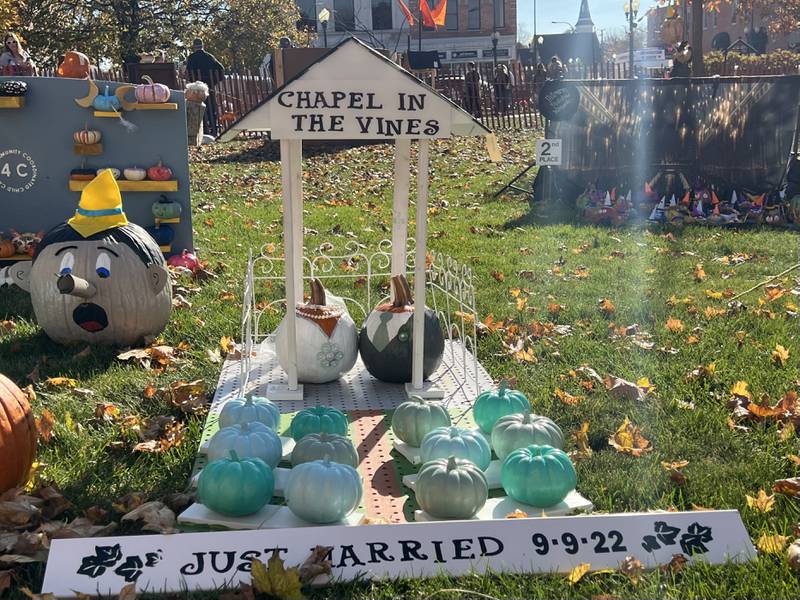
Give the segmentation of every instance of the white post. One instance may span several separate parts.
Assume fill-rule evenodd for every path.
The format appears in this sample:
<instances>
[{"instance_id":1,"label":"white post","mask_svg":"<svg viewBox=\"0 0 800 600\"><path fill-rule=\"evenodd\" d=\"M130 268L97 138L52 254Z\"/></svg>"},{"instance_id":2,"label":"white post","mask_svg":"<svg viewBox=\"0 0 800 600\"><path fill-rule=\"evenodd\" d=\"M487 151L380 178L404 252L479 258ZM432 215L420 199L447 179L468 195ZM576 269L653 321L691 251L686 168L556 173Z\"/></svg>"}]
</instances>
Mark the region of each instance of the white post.
<instances>
[{"instance_id":1,"label":"white post","mask_svg":"<svg viewBox=\"0 0 800 600\"><path fill-rule=\"evenodd\" d=\"M417 186L416 215L416 240L414 294L415 308L413 318L413 334L412 379L411 386L414 392L421 391L423 387L424 329L425 302L426 250L427 228L427 204L429 185L429 140L421 139L418 143L418 163Z\"/></svg>"},{"instance_id":2,"label":"white post","mask_svg":"<svg viewBox=\"0 0 800 600\"><path fill-rule=\"evenodd\" d=\"M406 259L408 219L408 207L410 180L410 155L411 139L397 138L395 144L394 183L392 233L392 254L391 275L406 274Z\"/></svg>"},{"instance_id":3,"label":"white post","mask_svg":"<svg viewBox=\"0 0 800 600\"><path fill-rule=\"evenodd\" d=\"M292 188L291 186L293 212L292 216L293 238L295 299L302 303L304 290L303 279L303 198L302 167L302 140L297 140L289 140L289 145L292 162Z\"/></svg>"}]
</instances>

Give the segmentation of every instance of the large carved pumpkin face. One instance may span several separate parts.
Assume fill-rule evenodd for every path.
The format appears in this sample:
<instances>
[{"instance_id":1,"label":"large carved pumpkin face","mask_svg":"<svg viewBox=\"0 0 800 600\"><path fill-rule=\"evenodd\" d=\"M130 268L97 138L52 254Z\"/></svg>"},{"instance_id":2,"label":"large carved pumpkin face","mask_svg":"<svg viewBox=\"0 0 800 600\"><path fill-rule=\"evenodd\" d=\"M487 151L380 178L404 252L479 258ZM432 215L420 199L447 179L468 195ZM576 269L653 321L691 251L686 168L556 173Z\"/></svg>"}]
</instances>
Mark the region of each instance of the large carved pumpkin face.
<instances>
[{"instance_id":1,"label":"large carved pumpkin face","mask_svg":"<svg viewBox=\"0 0 800 600\"><path fill-rule=\"evenodd\" d=\"M36 256L30 275L30 292L37 320L49 337L59 343L80 342L127 345L154 338L167 324L171 309L171 289L167 271L162 262L148 264L127 244L117 240L112 234L96 239L50 243ZM138 244L155 246L155 242L140 227L128 225Z\"/></svg>"}]
</instances>

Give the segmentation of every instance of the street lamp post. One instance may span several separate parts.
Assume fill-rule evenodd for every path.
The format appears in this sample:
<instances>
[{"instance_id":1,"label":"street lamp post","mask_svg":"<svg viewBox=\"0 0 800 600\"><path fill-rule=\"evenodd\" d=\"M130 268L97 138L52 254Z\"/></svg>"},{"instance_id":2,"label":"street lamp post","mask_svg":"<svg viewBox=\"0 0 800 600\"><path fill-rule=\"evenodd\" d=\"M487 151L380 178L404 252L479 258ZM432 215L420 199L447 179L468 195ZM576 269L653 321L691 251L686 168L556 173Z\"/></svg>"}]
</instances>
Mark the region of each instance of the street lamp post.
<instances>
[{"instance_id":1,"label":"street lamp post","mask_svg":"<svg viewBox=\"0 0 800 600\"><path fill-rule=\"evenodd\" d=\"M495 30L491 36L491 40L493 52L493 68L496 73L497 67L497 48L500 36L499 32Z\"/></svg>"},{"instance_id":2,"label":"street lamp post","mask_svg":"<svg viewBox=\"0 0 800 600\"><path fill-rule=\"evenodd\" d=\"M629 66L632 79L634 76L634 34L636 26L635 19L639 9L639 0L626 0L624 7L625 15L629 22Z\"/></svg>"},{"instance_id":3,"label":"street lamp post","mask_svg":"<svg viewBox=\"0 0 800 600\"><path fill-rule=\"evenodd\" d=\"M538 56L537 33L537 0L533 0L533 34L534 56L534 65L538 65Z\"/></svg>"},{"instance_id":4,"label":"street lamp post","mask_svg":"<svg viewBox=\"0 0 800 600\"><path fill-rule=\"evenodd\" d=\"M318 18L321 24L323 29L323 33L324 47L327 48L327 28L330 16L330 12L327 8L323 8L319 13Z\"/></svg>"}]
</instances>

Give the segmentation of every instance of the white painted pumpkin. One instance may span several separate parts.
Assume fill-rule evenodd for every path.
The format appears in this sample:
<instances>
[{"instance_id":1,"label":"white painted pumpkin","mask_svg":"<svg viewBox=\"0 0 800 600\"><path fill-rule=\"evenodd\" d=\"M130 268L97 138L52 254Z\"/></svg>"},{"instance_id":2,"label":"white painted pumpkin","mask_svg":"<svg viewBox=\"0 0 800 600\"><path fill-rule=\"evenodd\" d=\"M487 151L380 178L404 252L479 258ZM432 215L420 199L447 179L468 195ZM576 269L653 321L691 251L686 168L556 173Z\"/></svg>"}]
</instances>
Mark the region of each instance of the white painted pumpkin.
<instances>
[{"instance_id":1,"label":"white painted pumpkin","mask_svg":"<svg viewBox=\"0 0 800 600\"><path fill-rule=\"evenodd\" d=\"M30 290L33 307L38 323L52 340L62 344L78 342L124 346L155 339L168 323L172 307L169 275L162 255L156 243L144 229L134 224L101 232L85 239L66 224L62 224L47 233L40 244L30 271Z\"/></svg>"},{"instance_id":2,"label":"white painted pumpkin","mask_svg":"<svg viewBox=\"0 0 800 600\"><path fill-rule=\"evenodd\" d=\"M297 306L296 335L297 341L297 367L298 381L302 383L323 383L333 381L341 377L353 367L357 358L358 348L356 327L348 313L339 306L326 305L326 294L321 282L315 278L311 283L311 297L308 304ZM276 349L279 363L285 371L289 363L288 356L288 337L286 333L286 319L284 318L276 332Z\"/></svg>"},{"instance_id":3,"label":"white painted pumpkin","mask_svg":"<svg viewBox=\"0 0 800 600\"><path fill-rule=\"evenodd\" d=\"M82 130L76 131L73 135L75 143L85 145L90 145L99 143L102 138L102 133L98 130L92 130L85 128Z\"/></svg>"}]
</instances>

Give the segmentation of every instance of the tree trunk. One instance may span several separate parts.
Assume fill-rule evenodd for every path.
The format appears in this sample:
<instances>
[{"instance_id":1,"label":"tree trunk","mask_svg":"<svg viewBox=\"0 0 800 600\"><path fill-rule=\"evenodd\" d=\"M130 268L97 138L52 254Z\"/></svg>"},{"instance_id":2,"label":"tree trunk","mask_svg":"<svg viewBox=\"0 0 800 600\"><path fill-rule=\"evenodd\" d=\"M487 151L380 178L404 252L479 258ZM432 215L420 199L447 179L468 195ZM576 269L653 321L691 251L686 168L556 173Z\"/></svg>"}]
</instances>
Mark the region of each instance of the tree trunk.
<instances>
[{"instance_id":1,"label":"tree trunk","mask_svg":"<svg viewBox=\"0 0 800 600\"><path fill-rule=\"evenodd\" d=\"M704 5L703 0L692 0L692 73L695 77L704 76L703 39L703 27Z\"/></svg>"}]
</instances>

